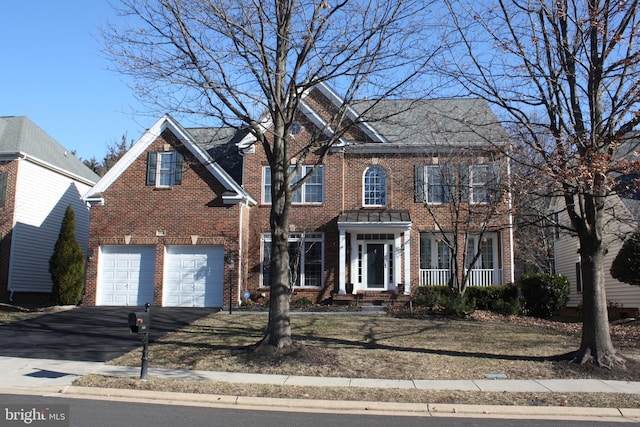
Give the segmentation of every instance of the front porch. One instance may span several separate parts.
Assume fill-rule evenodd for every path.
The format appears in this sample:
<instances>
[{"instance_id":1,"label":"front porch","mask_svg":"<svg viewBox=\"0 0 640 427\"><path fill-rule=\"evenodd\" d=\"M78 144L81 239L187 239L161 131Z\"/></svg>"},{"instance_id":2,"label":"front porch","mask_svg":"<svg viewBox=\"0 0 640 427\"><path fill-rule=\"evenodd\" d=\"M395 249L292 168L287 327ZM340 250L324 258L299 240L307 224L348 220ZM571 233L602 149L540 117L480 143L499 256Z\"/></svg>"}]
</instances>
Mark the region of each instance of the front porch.
<instances>
[{"instance_id":1,"label":"front porch","mask_svg":"<svg viewBox=\"0 0 640 427\"><path fill-rule=\"evenodd\" d=\"M470 270L467 270L468 278L468 286L473 286L484 287L504 284L502 269L474 269ZM449 269L420 269L419 274L419 286L430 286L447 285L451 276L451 273Z\"/></svg>"}]
</instances>

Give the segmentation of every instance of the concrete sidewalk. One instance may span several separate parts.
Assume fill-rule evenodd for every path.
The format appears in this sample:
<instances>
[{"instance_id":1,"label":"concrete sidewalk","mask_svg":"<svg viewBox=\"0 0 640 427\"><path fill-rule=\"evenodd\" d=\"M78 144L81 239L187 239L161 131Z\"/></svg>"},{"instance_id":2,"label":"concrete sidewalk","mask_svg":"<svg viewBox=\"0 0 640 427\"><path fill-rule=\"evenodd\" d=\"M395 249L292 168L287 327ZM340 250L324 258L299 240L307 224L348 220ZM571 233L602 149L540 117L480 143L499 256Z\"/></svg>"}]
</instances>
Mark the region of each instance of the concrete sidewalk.
<instances>
[{"instance_id":1,"label":"concrete sidewalk","mask_svg":"<svg viewBox=\"0 0 640 427\"><path fill-rule=\"evenodd\" d=\"M148 368L148 376L171 379L227 382L232 383L335 387L388 388L434 390L450 390L496 392L534 392L538 393L551 392L567 393L578 392L640 394L640 382L586 379L564 379L517 380L501 379L452 380L407 380L301 376L291 375L270 375L247 373ZM0 387L21 388L63 388L71 385L76 378L93 373L112 376L139 377L140 368L107 365L102 362L96 362L0 357L0 371L2 375Z\"/></svg>"},{"instance_id":2,"label":"concrete sidewalk","mask_svg":"<svg viewBox=\"0 0 640 427\"><path fill-rule=\"evenodd\" d=\"M107 389L72 386L73 381L82 375L95 374L132 377L139 377L140 368L113 366L100 362L71 361L6 357L0 357L0 393L32 395L37 394L47 394L59 397L136 401L146 403L219 407L233 407L238 409L300 411L364 414L399 414L423 417L459 417L548 419L584 421L617 422L640 422L640 408L598 408L531 406L512 406L353 401L267 398L119 389ZM216 381L236 383L339 387L389 388L507 392L562 392L627 393L640 394L640 382L592 380L519 380L497 379L467 380L404 380L316 377L285 375L275 375L150 368L148 372L149 377L203 381Z\"/></svg>"}]
</instances>

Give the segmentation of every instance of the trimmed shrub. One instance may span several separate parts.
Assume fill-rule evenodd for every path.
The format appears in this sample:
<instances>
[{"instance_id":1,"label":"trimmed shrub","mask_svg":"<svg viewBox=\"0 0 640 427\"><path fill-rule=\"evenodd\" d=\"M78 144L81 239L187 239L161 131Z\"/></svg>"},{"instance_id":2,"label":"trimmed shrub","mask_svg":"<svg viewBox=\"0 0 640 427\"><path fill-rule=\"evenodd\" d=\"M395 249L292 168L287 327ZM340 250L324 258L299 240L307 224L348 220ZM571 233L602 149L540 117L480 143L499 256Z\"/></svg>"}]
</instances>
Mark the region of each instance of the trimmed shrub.
<instances>
[{"instance_id":1,"label":"trimmed shrub","mask_svg":"<svg viewBox=\"0 0 640 427\"><path fill-rule=\"evenodd\" d=\"M450 298L451 292L447 286L422 286L418 288L413 300L414 305L425 306L431 309L445 306Z\"/></svg>"},{"instance_id":2,"label":"trimmed shrub","mask_svg":"<svg viewBox=\"0 0 640 427\"><path fill-rule=\"evenodd\" d=\"M568 300L570 286L567 278L561 275L545 274L531 274L529 275L523 275L520 282L521 290L524 301L524 307L527 314L534 317L547 318L557 315L558 311L565 306Z\"/></svg>"},{"instance_id":3,"label":"trimmed shrub","mask_svg":"<svg viewBox=\"0 0 640 427\"><path fill-rule=\"evenodd\" d=\"M517 286L507 285L505 286L471 287L466 288L466 295L476 300L476 309L481 310L486 310L505 315L518 315L522 310L518 295L518 291Z\"/></svg>"},{"instance_id":4,"label":"trimmed shrub","mask_svg":"<svg viewBox=\"0 0 640 427\"><path fill-rule=\"evenodd\" d=\"M52 298L56 304L65 305L74 305L79 303L81 298L84 285L85 263L84 254L80 245L75 238L75 214L72 207L69 205L62 221L60 233L55 245L53 254L49 261L49 271L53 282L52 293Z\"/></svg>"},{"instance_id":5,"label":"trimmed shrub","mask_svg":"<svg viewBox=\"0 0 640 427\"><path fill-rule=\"evenodd\" d=\"M455 294L449 293L449 296L444 306L444 314L450 315L458 317L465 317L471 314L475 311L476 307L476 302L475 298L471 297L465 293L465 295L461 296L457 293Z\"/></svg>"}]
</instances>

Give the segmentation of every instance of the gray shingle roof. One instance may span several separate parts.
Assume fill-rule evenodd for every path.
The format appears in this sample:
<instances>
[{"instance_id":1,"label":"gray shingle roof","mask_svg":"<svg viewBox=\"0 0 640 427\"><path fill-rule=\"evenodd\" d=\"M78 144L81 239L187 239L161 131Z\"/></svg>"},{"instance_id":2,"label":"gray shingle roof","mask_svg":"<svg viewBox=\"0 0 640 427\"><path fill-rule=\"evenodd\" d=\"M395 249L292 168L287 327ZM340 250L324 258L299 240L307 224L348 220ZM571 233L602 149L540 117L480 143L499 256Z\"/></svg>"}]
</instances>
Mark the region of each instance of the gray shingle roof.
<instances>
[{"instance_id":1,"label":"gray shingle roof","mask_svg":"<svg viewBox=\"0 0 640 427\"><path fill-rule=\"evenodd\" d=\"M338 222L342 223L346 222L351 223L388 223L401 222L406 223L411 222L410 216L408 211L378 210L370 210L362 209L364 210L350 211L344 211L339 217Z\"/></svg>"},{"instance_id":2,"label":"gray shingle roof","mask_svg":"<svg viewBox=\"0 0 640 427\"><path fill-rule=\"evenodd\" d=\"M186 128L187 132L191 135L195 143L201 148L207 152L213 161L217 163L238 183L242 183L242 157L236 144L243 134L235 128L229 127L212 127L208 128Z\"/></svg>"},{"instance_id":3,"label":"gray shingle roof","mask_svg":"<svg viewBox=\"0 0 640 427\"><path fill-rule=\"evenodd\" d=\"M376 106L374 101L361 101L354 105L354 109L361 114L390 143L402 145L426 145L449 146L484 144L490 142L494 144L505 144L509 139L504 129L485 101L481 99L459 98L451 99L413 100L382 100Z\"/></svg>"},{"instance_id":4,"label":"gray shingle roof","mask_svg":"<svg viewBox=\"0 0 640 427\"><path fill-rule=\"evenodd\" d=\"M81 178L91 183L97 182L100 178L96 174L55 140L29 119L25 116L0 117L0 155L14 155L23 154L42 162L45 162L61 170Z\"/></svg>"}]
</instances>

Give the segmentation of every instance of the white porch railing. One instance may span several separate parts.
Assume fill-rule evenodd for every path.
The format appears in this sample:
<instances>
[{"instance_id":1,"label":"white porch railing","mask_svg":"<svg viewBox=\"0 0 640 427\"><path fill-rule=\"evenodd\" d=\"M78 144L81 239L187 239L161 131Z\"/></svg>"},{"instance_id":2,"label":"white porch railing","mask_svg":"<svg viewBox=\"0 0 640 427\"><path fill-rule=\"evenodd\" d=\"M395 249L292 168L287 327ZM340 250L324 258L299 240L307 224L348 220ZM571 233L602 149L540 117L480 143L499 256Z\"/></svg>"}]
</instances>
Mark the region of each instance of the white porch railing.
<instances>
[{"instance_id":1,"label":"white porch railing","mask_svg":"<svg viewBox=\"0 0 640 427\"><path fill-rule=\"evenodd\" d=\"M502 269L473 269L469 272L469 281L468 286L482 286L503 285L503 280ZM420 286L426 286L447 285L450 277L450 270L446 269L420 269Z\"/></svg>"}]
</instances>

